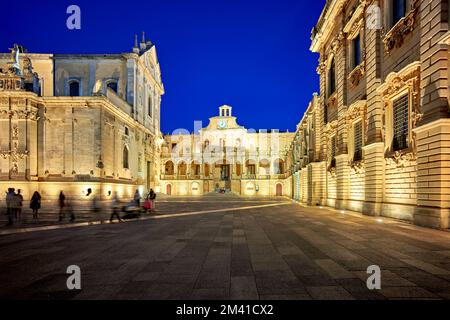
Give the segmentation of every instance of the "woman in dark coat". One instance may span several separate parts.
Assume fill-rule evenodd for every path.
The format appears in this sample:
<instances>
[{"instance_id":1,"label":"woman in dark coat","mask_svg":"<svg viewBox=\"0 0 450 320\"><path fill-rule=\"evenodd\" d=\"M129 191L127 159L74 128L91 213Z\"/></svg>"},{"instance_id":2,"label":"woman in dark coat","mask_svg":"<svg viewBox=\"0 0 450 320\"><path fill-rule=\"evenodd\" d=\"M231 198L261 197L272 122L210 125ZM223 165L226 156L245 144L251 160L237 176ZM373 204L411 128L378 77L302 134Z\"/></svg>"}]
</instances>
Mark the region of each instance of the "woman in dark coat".
<instances>
[{"instance_id":1,"label":"woman in dark coat","mask_svg":"<svg viewBox=\"0 0 450 320\"><path fill-rule=\"evenodd\" d=\"M32 209L33 213L33 219L38 219L38 211L41 207L41 195L38 193L40 192L35 191L31 199L30 204L30 208Z\"/></svg>"}]
</instances>

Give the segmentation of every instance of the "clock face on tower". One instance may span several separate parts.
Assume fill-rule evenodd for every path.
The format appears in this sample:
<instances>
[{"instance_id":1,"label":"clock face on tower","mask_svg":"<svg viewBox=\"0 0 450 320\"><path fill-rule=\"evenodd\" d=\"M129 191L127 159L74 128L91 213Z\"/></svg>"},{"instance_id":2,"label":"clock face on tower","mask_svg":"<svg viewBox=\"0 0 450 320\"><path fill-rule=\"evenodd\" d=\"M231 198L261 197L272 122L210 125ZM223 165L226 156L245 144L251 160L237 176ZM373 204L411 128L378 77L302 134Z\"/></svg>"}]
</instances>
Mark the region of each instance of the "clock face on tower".
<instances>
[{"instance_id":1,"label":"clock face on tower","mask_svg":"<svg viewBox=\"0 0 450 320\"><path fill-rule=\"evenodd\" d=\"M219 120L218 125L218 127L222 129L227 127L227 122L224 120Z\"/></svg>"}]
</instances>

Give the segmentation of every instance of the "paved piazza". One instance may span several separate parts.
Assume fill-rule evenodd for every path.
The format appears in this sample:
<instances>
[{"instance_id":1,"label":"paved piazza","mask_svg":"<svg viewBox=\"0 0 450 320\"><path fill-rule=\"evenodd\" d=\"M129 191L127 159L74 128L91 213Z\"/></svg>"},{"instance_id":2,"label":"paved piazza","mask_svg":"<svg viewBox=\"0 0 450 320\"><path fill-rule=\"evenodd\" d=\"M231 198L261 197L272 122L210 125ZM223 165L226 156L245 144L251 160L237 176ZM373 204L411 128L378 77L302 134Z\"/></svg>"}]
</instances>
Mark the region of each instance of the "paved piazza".
<instances>
[{"instance_id":1,"label":"paved piazza","mask_svg":"<svg viewBox=\"0 0 450 320\"><path fill-rule=\"evenodd\" d=\"M0 298L65 299L395 299L399 298L450 299L450 233L418 227L394 220L369 217L333 210L303 207L284 198L245 199L227 195L217 195L198 198L175 198L164 199L158 203L158 213L142 220L123 223L95 225L11 234L0 236ZM66 290L66 268L70 265L80 265L82 290ZM368 290L366 286L367 266L376 264L381 268L381 290Z\"/></svg>"}]
</instances>

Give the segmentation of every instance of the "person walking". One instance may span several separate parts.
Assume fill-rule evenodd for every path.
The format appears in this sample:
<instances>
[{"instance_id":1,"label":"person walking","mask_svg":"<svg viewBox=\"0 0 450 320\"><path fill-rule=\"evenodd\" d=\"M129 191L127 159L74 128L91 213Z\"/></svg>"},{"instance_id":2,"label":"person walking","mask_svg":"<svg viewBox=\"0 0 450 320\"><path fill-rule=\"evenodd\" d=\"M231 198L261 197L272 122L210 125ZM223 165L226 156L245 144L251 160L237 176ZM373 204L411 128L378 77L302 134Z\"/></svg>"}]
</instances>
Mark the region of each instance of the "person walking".
<instances>
[{"instance_id":1,"label":"person walking","mask_svg":"<svg viewBox=\"0 0 450 320\"><path fill-rule=\"evenodd\" d=\"M15 188L8 188L8 191L6 195L6 200L7 214L8 222L5 226L9 226L13 225L14 209L14 208Z\"/></svg>"},{"instance_id":2,"label":"person walking","mask_svg":"<svg viewBox=\"0 0 450 320\"><path fill-rule=\"evenodd\" d=\"M155 209L155 207L156 193L152 190L154 189L150 189L149 195L149 199L151 203L151 207L150 211L152 211L152 213Z\"/></svg>"},{"instance_id":3,"label":"person walking","mask_svg":"<svg viewBox=\"0 0 450 320\"><path fill-rule=\"evenodd\" d=\"M30 201L30 208L32 209L33 215L33 219L38 220L38 211L41 207L41 196L38 191L35 191Z\"/></svg>"},{"instance_id":4,"label":"person walking","mask_svg":"<svg viewBox=\"0 0 450 320\"><path fill-rule=\"evenodd\" d=\"M22 215L23 201L23 197L21 193L21 189L18 189L17 195L16 193L15 196L15 207L16 205L15 212L15 217L16 221L21 221Z\"/></svg>"},{"instance_id":5,"label":"person walking","mask_svg":"<svg viewBox=\"0 0 450 320\"><path fill-rule=\"evenodd\" d=\"M115 192L112 201L112 211L110 219L111 224L112 223L115 216L116 216L119 222L122 222L122 220L120 216L120 203L117 192Z\"/></svg>"},{"instance_id":6,"label":"person walking","mask_svg":"<svg viewBox=\"0 0 450 320\"><path fill-rule=\"evenodd\" d=\"M65 215L65 208L66 202L65 204L66 197L63 192L64 191L60 191L59 200L59 221L62 221Z\"/></svg>"}]
</instances>

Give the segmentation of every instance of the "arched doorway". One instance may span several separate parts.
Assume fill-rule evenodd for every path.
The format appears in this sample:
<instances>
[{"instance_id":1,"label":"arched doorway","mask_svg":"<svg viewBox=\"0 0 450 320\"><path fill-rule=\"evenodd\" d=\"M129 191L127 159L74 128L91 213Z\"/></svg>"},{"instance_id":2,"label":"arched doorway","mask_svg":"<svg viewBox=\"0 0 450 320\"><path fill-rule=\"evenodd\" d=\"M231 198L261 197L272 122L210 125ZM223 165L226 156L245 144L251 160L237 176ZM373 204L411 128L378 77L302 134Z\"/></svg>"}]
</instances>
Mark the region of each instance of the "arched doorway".
<instances>
[{"instance_id":1,"label":"arched doorway","mask_svg":"<svg viewBox=\"0 0 450 320\"><path fill-rule=\"evenodd\" d=\"M171 195L171 191L172 187L171 184L167 184L166 187L166 193L167 195Z\"/></svg>"},{"instance_id":2,"label":"arched doorway","mask_svg":"<svg viewBox=\"0 0 450 320\"><path fill-rule=\"evenodd\" d=\"M282 196L283 191L282 188L283 188L281 183L277 183L279 184L276 184L276 196Z\"/></svg>"}]
</instances>

